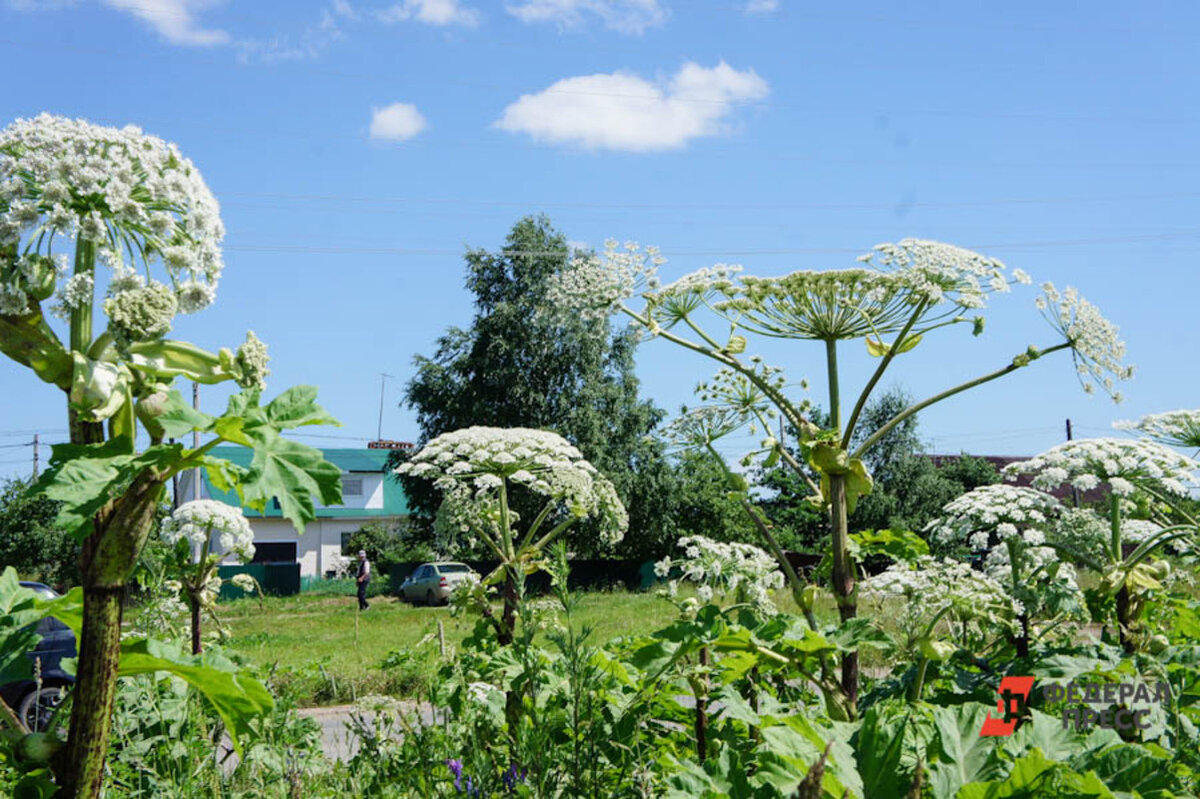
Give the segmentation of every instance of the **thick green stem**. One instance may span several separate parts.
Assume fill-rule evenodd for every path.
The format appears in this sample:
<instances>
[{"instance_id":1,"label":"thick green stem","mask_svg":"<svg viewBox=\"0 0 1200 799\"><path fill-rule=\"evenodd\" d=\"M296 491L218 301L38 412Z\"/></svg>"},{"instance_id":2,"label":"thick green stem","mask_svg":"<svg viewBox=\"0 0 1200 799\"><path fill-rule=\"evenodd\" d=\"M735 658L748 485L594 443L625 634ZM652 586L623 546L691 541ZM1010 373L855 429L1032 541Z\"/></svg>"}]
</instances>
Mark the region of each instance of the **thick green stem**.
<instances>
[{"instance_id":1,"label":"thick green stem","mask_svg":"<svg viewBox=\"0 0 1200 799\"><path fill-rule=\"evenodd\" d=\"M1123 571L1121 584L1116 595L1116 608L1119 643L1126 652L1133 652L1133 643L1131 639L1131 603L1127 583L1128 573ZM1114 493L1110 495L1110 549L1114 564L1124 562L1121 529L1121 520L1120 497Z\"/></svg>"},{"instance_id":2,"label":"thick green stem","mask_svg":"<svg viewBox=\"0 0 1200 799\"><path fill-rule=\"evenodd\" d=\"M837 340L825 340L829 402L829 411L830 427L840 435L841 430L840 393L837 359Z\"/></svg>"},{"instance_id":3,"label":"thick green stem","mask_svg":"<svg viewBox=\"0 0 1200 799\"><path fill-rule=\"evenodd\" d=\"M93 327L93 298L89 297L86 302L82 302L71 312L70 325L70 350L81 353L87 353L92 343ZM95 261L96 253L94 243L79 237L76 244L74 276L86 275L94 280Z\"/></svg>"},{"instance_id":4,"label":"thick green stem","mask_svg":"<svg viewBox=\"0 0 1200 799\"><path fill-rule=\"evenodd\" d=\"M896 426L912 415L936 403L962 392L1004 376L1028 364L1015 359L1012 363L1000 369L949 389L908 407L880 428L860 445L850 457L859 458ZM1051 353L1072 347L1069 341L1038 351L1039 358Z\"/></svg>"},{"instance_id":5,"label":"thick green stem","mask_svg":"<svg viewBox=\"0 0 1200 799\"><path fill-rule=\"evenodd\" d=\"M856 617L855 584L853 565L850 561L848 546L848 506L845 475L834 475L829 475L832 566L832 587L841 620L845 622ZM830 425L837 435L841 432L840 396L836 340L826 340L826 349ZM856 709L859 677L858 652L854 650L846 653L842 658L842 688L850 708Z\"/></svg>"},{"instance_id":6,"label":"thick green stem","mask_svg":"<svg viewBox=\"0 0 1200 799\"><path fill-rule=\"evenodd\" d=\"M1020 548L1013 536L1006 543L1007 548L1010 559L1011 582L1012 597L1017 598L1021 585L1021 572L1022 564ZM1024 609L1018 619L1021 626L1021 632L1016 640L1016 650L1018 657L1028 656L1030 632L1029 616L1028 609Z\"/></svg>"},{"instance_id":7,"label":"thick green stem","mask_svg":"<svg viewBox=\"0 0 1200 799\"><path fill-rule=\"evenodd\" d=\"M920 701L923 690L923 686L926 676L929 659L926 657L921 657L918 663L917 671L913 682L910 688L908 698L910 702L914 703Z\"/></svg>"},{"instance_id":8,"label":"thick green stem","mask_svg":"<svg viewBox=\"0 0 1200 799\"><path fill-rule=\"evenodd\" d=\"M74 689L70 734L66 754L66 765L59 776L63 796L69 799L90 799L99 795L109 740L116 690L116 675L119 661L122 608L125 586L84 586L83 625L76 684Z\"/></svg>"},{"instance_id":9,"label":"thick green stem","mask_svg":"<svg viewBox=\"0 0 1200 799\"><path fill-rule=\"evenodd\" d=\"M84 598L83 621L68 743L64 758L55 765L56 776L62 788L61 799L96 799L99 794L109 739L119 660L122 600L125 592L125 583L152 528L155 511L163 489L163 475L147 471L138 475L124 494L113 503L102 508L93 521L93 531L84 542L80 558Z\"/></svg>"},{"instance_id":10,"label":"thick green stem","mask_svg":"<svg viewBox=\"0 0 1200 799\"><path fill-rule=\"evenodd\" d=\"M843 623L855 618L857 614L854 572L848 551L848 523L845 475L829 475L830 493L831 538L833 559L832 576L833 590L840 617ZM852 709L857 707L859 673L858 652L854 650L846 653L842 659L842 688Z\"/></svg>"},{"instance_id":11,"label":"thick green stem","mask_svg":"<svg viewBox=\"0 0 1200 799\"><path fill-rule=\"evenodd\" d=\"M703 764L707 757L708 707L708 676L706 672L698 677L694 687L695 709L695 717L694 726L697 754L699 762ZM709 655L708 648L702 646L699 651L699 664L702 669L707 670L709 662Z\"/></svg>"}]
</instances>

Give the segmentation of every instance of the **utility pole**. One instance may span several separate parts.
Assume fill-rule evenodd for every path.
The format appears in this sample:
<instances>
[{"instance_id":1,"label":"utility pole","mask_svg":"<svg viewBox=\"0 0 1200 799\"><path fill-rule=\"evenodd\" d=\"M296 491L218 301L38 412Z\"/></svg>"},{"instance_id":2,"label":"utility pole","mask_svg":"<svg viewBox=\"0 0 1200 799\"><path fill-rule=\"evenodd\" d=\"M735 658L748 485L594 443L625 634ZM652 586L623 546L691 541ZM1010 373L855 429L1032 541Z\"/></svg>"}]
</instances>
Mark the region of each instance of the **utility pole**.
<instances>
[{"instance_id":1,"label":"utility pole","mask_svg":"<svg viewBox=\"0 0 1200 799\"><path fill-rule=\"evenodd\" d=\"M180 482L178 472L171 477L172 489L172 510L178 509L181 503L180 490ZM168 443L174 444L176 439L170 438Z\"/></svg>"},{"instance_id":2,"label":"utility pole","mask_svg":"<svg viewBox=\"0 0 1200 799\"><path fill-rule=\"evenodd\" d=\"M379 412L377 434L377 441L382 439L382 425L385 396L385 391L386 379L395 377L386 373L381 373L381 390Z\"/></svg>"},{"instance_id":3,"label":"utility pole","mask_svg":"<svg viewBox=\"0 0 1200 799\"><path fill-rule=\"evenodd\" d=\"M1071 419L1067 418L1065 421L1066 439L1068 442L1073 440L1073 432ZM1073 488L1072 491L1074 505L1077 509L1080 504L1080 496L1078 488Z\"/></svg>"},{"instance_id":4,"label":"utility pole","mask_svg":"<svg viewBox=\"0 0 1200 799\"><path fill-rule=\"evenodd\" d=\"M36 432L33 437L33 480L36 481L39 475L39 436Z\"/></svg>"},{"instance_id":5,"label":"utility pole","mask_svg":"<svg viewBox=\"0 0 1200 799\"><path fill-rule=\"evenodd\" d=\"M192 477L192 500L200 499L200 483L201 469L198 467L193 470ZM199 386L198 382L193 381L193 408L198 411L199 409ZM193 449L198 449L200 445L200 436L198 430L194 430L192 443Z\"/></svg>"}]
</instances>

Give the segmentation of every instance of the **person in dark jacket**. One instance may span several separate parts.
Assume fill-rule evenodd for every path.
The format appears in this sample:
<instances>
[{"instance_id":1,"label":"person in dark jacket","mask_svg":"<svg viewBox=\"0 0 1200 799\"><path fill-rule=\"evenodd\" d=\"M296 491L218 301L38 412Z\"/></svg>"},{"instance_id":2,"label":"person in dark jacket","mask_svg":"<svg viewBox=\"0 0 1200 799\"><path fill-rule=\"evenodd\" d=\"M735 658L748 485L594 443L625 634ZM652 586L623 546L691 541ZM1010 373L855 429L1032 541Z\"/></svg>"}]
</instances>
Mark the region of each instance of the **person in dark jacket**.
<instances>
[{"instance_id":1,"label":"person in dark jacket","mask_svg":"<svg viewBox=\"0 0 1200 799\"><path fill-rule=\"evenodd\" d=\"M365 551L360 550L358 553L359 564L356 578L357 584L357 596L360 610L366 610L370 608L366 598L367 592L371 577L371 568Z\"/></svg>"}]
</instances>

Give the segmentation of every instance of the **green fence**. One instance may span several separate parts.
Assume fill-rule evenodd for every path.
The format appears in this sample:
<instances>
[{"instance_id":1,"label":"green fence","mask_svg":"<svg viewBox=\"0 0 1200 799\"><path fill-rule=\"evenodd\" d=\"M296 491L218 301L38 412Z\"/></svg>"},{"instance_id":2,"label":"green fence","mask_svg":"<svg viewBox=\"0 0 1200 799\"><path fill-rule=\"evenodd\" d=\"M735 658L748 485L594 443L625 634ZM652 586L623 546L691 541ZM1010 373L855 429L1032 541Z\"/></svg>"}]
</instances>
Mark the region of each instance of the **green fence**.
<instances>
[{"instance_id":1,"label":"green fence","mask_svg":"<svg viewBox=\"0 0 1200 799\"><path fill-rule=\"evenodd\" d=\"M219 596L221 600L239 599L247 594L228 580L233 576L239 574L249 574L257 580L266 595L279 596L289 596L299 594L301 589L300 565L295 562L282 564L253 564L234 566L219 566L218 575L223 581Z\"/></svg>"}]
</instances>

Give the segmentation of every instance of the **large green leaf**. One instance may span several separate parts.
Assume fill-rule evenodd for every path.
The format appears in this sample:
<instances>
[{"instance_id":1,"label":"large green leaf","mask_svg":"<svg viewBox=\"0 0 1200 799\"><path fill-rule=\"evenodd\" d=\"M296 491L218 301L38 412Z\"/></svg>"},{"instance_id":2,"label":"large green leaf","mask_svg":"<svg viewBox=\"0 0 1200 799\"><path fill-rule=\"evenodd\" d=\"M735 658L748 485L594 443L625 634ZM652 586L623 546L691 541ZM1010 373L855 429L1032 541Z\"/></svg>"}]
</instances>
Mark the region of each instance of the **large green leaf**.
<instances>
[{"instance_id":1,"label":"large green leaf","mask_svg":"<svg viewBox=\"0 0 1200 799\"><path fill-rule=\"evenodd\" d=\"M316 403L317 391L316 386L297 386L288 389L271 401L265 408L266 415L272 426L278 430L291 429L315 424L341 426L339 422Z\"/></svg>"},{"instance_id":2,"label":"large green leaf","mask_svg":"<svg viewBox=\"0 0 1200 799\"><path fill-rule=\"evenodd\" d=\"M878 530L868 530L850 534L850 540L856 545L856 551L850 552L857 561L872 554L883 554L896 561L911 561L921 556L929 555L929 547L927 542L915 533L903 530L882 529Z\"/></svg>"},{"instance_id":3,"label":"large green leaf","mask_svg":"<svg viewBox=\"0 0 1200 799\"><path fill-rule=\"evenodd\" d=\"M102 444L85 445L61 444L53 446L49 468L41 475L33 490L62 503L55 523L81 540L91 531L92 518L101 507L120 496L142 470L150 468L165 470L182 460L183 447L177 444L159 444L135 454L127 438L115 438Z\"/></svg>"},{"instance_id":4,"label":"large green leaf","mask_svg":"<svg viewBox=\"0 0 1200 799\"><path fill-rule=\"evenodd\" d=\"M933 720L937 733L937 758L928 764L928 782L934 799L953 799L959 788L971 782L986 781L1002 776L1007 768L1007 761L1002 757L996 738L980 736L980 731L989 712L987 705L971 704L934 708Z\"/></svg>"},{"instance_id":5,"label":"large green leaf","mask_svg":"<svg viewBox=\"0 0 1200 799\"><path fill-rule=\"evenodd\" d=\"M986 782L977 782L966 785L958 792L957 799L1005 799L1010 797L1024 799L1114 799L1114 795L1104 784L1094 772L1082 774L1061 763L1049 759L1036 747L1026 756L1016 761L1008 778Z\"/></svg>"},{"instance_id":6,"label":"large green leaf","mask_svg":"<svg viewBox=\"0 0 1200 799\"><path fill-rule=\"evenodd\" d=\"M1110 789L1135 793L1145 799L1163 799L1183 794L1186 789L1172 770L1173 760L1164 752L1160 754L1154 752L1148 747L1135 744L1122 744L1097 753L1090 753L1081 758L1073 759L1072 764L1077 770L1088 769L1093 770Z\"/></svg>"},{"instance_id":7,"label":"large green leaf","mask_svg":"<svg viewBox=\"0 0 1200 799\"><path fill-rule=\"evenodd\" d=\"M171 390L163 404L163 412L155 419L163 429L166 436L174 438L181 438L188 433L195 431L206 432L211 430L215 421L213 417L193 408L190 403L186 403L179 391Z\"/></svg>"},{"instance_id":8,"label":"large green leaf","mask_svg":"<svg viewBox=\"0 0 1200 799\"><path fill-rule=\"evenodd\" d=\"M251 721L270 711L273 706L273 699L262 683L239 670L237 666L225 658L210 654L196 656L183 654L178 647L149 639L133 639L122 643L118 675L125 676L166 672L183 679L207 699L223 721L235 748L241 754L242 740L252 734Z\"/></svg>"},{"instance_id":9,"label":"large green leaf","mask_svg":"<svg viewBox=\"0 0 1200 799\"><path fill-rule=\"evenodd\" d=\"M864 795L867 799L900 799L908 794L918 758L927 748L933 735L933 727L927 715L928 708L893 702L881 702L872 706L863 717L855 742L858 770L862 780Z\"/></svg>"},{"instance_id":10,"label":"large green leaf","mask_svg":"<svg viewBox=\"0 0 1200 799\"><path fill-rule=\"evenodd\" d=\"M1013 756L1019 756L1035 749L1054 760L1065 760L1121 743L1121 737L1113 730L1095 729L1087 733L1076 732L1072 727L1064 728L1060 717L1032 709L1028 721L1020 725L1012 735L1004 740L1004 748Z\"/></svg>"},{"instance_id":11,"label":"large green leaf","mask_svg":"<svg viewBox=\"0 0 1200 799\"><path fill-rule=\"evenodd\" d=\"M272 498L278 499L283 516L292 522L299 532L303 532L306 524L316 518L313 496L318 496L323 504L329 505L341 503L341 471L337 466L325 460L321 452L315 448L276 436L255 444L252 462L242 482L242 492L247 505L262 510Z\"/></svg>"}]
</instances>

